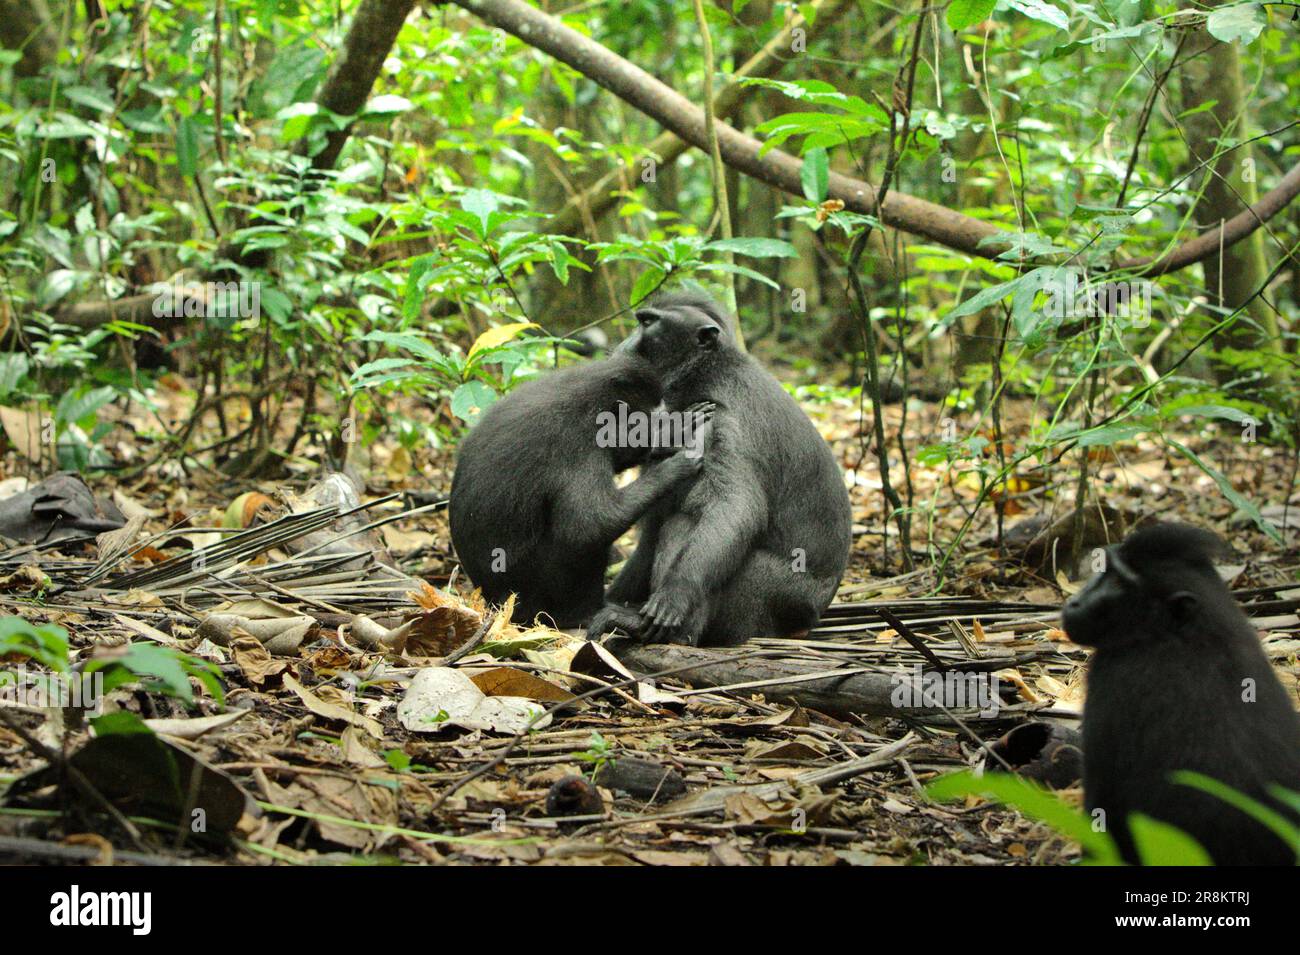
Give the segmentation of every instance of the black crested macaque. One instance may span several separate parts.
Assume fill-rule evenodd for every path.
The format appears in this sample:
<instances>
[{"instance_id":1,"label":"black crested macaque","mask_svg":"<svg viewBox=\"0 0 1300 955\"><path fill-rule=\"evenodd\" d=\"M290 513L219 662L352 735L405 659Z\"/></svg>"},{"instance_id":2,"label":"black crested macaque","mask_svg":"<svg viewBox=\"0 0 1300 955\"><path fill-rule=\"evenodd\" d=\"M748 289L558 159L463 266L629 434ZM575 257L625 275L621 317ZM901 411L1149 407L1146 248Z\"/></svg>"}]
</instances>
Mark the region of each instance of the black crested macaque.
<instances>
[{"instance_id":1,"label":"black crested macaque","mask_svg":"<svg viewBox=\"0 0 1300 955\"><path fill-rule=\"evenodd\" d=\"M1214 569L1211 558L1227 551L1222 541L1212 532L1182 524L1158 524L1138 531L1106 552L1105 569L1064 605L1063 626L1072 641L1096 648L1089 663L1083 729L1084 791L1088 812L1104 811L1104 824L1129 864L1139 862L1127 818L1135 811L1177 827L1195 838L1219 865L1295 865L1297 851L1250 816L1207 792L1171 781L1170 774L1186 769L1215 778L1300 826L1300 813L1269 792L1274 785L1300 792L1300 719L1262 649L1258 634Z\"/></svg>"},{"instance_id":2,"label":"black crested macaque","mask_svg":"<svg viewBox=\"0 0 1300 955\"><path fill-rule=\"evenodd\" d=\"M544 613L559 627L584 626L603 604L604 577L613 543L664 494L694 479L703 465L697 447L668 455L623 489L615 486L615 474L646 461L652 448L652 415L662 398L659 377L648 361L630 353L549 373L521 385L491 406L461 443L450 496L449 515L452 540L464 570L490 603L503 603L510 593L518 594L513 620L528 624ZM688 444L702 442L711 408L692 408L690 422L676 436ZM640 421L647 426L639 438L614 428L618 440L604 440L607 422Z\"/></svg>"},{"instance_id":3,"label":"black crested macaque","mask_svg":"<svg viewBox=\"0 0 1300 955\"><path fill-rule=\"evenodd\" d=\"M591 639L616 629L644 641L723 645L739 643L750 637L793 635L813 627L832 599L847 563L851 542L850 505L839 466L814 425L773 376L735 345L729 317L708 297L681 293L662 296L636 312L638 327L617 350L647 358L663 377L665 406L674 410L707 401L716 406L705 448L703 473L691 486L682 485L655 505L641 522L639 544L606 595L607 605L587 629Z\"/></svg>"}]
</instances>

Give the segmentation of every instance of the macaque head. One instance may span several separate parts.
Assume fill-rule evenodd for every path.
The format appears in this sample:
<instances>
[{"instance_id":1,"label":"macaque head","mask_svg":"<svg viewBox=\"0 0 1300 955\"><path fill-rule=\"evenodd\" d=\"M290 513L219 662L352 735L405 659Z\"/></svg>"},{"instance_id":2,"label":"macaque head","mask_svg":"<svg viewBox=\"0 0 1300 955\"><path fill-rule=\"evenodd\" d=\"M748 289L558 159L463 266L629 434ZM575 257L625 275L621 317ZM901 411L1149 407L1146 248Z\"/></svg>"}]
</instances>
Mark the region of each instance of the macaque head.
<instances>
[{"instance_id":1,"label":"macaque head","mask_svg":"<svg viewBox=\"0 0 1300 955\"><path fill-rule=\"evenodd\" d=\"M1073 642L1096 647L1119 646L1186 632L1203 620L1207 608L1235 610L1231 595L1214 569L1212 558L1226 551L1224 543L1213 533L1187 525L1159 524L1137 531L1120 545L1113 545L1098 555L1098 571L1084 588L1068 600L1062 610L1062 626Z\"/></svg>"},{"instance_id":2,"label":"macaque head","mask_svg":"<svg viewBox=\"0 0 1300 955\"><path fill-rule=\"evenodd\" d=\"M656 297L652 302L636 310L637 327L620 345L616 351L634 353L646 358L665 379L682 366L717 349L723 341L731 341L730 321L717 304L704 295L676 293Z\"/></svg>"}]
</instances>

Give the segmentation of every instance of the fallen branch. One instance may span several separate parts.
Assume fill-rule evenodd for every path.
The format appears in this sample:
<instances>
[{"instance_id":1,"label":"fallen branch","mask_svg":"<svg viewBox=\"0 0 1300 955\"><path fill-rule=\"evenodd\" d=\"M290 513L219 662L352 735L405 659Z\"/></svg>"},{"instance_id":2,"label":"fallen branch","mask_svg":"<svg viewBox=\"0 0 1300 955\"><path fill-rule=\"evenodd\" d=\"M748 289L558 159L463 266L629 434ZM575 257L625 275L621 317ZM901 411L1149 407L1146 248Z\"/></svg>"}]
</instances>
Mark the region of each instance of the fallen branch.
<instances>
[{"instance_id":1,"label":"fallen branch","mask_svg":"<svg viewBox=\"0 0 1300 955\"><path fill-rule=\"evenodd\" d=\"M691 685L732 691L748 689L760 690L766 699L796 704L835 716L858 715L908 717L944 715L944 708L909 705L902 710L893 702L901 680L911 680L911 675L886 672L877 668L857 667L838 670L816 665L738 655L735 650L655 644L643 645L627 640L610 641L609 649L633 672L649 676L669 670L688 671ZM970 717L973 711L956 711Z\"/></svg>"}]
</instances>

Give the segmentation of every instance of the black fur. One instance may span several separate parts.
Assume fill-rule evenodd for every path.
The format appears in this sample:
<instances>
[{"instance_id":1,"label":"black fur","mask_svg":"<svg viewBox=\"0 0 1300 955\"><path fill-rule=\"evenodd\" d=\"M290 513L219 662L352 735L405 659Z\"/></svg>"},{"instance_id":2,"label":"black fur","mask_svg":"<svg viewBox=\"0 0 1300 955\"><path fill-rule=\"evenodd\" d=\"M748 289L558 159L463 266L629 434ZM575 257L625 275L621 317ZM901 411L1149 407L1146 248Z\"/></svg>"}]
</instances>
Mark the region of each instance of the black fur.
<instances>
[{"instance_id":1,"label":"black fur","mask_svg":"<svg viewBox=\"0 0 1300 955\"><path fill-rule=\"evenodd\" d=\"M1211 776L1300 825L1300 812L1273 797L1269 790L1274 785L1300 792L1300 716L1271 668L1256 631L1214 569L1211 559L1227 550L1217 535L1188 525L1162 524L1138 531L1108 553L1107 568L1065 604L1062 624L1073 641L1096 647L1089 664L1083 738L1085 800L1090 812L1100 809L1127 862L1139 861L1126 821L1130 813L1139 812L1182 829L1198 840L1219 865L1296 864L1296 852L1247 814L1202 791L1170 781L1170 774L1184 769ZM1244 680L1254 681L1255 702L1243 701Z\"/></svg>"},{"instance_id":2,"label":"black fur","mask_svg":"<svg viewBox=\"0 0 1300 955\"><path fill-rule=\"evenodd\" d=\"M613 543L663 494L699 473L699 456L672 455L625 488L616 487L614 475L643 461L647 449L597 447L597 416L625 402L631 412L650 413L661 399L659 377L649 363L634 355L621 355L546 374L520 386L491 406L461 443L450 498L451 537L465 571L490 602L502 603L512 591L518 595L513 619L529 624L542 612L559 627L583 626L602 605L604 576Z\"/></svg>"},{"instance_id":3,"label":"black fur","mask_svg":"<svg viewBox=\"0 0 1300 955\"><path fill-rule=\"evenodd\" d=\"M655 506L642 522L637 549L607 593L608 605L587 631L593 638L616 628L647 641L732 645L753 636L789 635L813 627L833 597L847 563L851 540L850 507L842 476L830 449L798 405L765 369L736 347L729 317L707 297L680 294L661 297L637 312L638 328L617 350L646 357L663 376L665 405L677 410L705 400L716 406L702 474L692 486L679 488ZM796 549L803 551L803 566L797 569Z\"/></svg>"}]
</instances>

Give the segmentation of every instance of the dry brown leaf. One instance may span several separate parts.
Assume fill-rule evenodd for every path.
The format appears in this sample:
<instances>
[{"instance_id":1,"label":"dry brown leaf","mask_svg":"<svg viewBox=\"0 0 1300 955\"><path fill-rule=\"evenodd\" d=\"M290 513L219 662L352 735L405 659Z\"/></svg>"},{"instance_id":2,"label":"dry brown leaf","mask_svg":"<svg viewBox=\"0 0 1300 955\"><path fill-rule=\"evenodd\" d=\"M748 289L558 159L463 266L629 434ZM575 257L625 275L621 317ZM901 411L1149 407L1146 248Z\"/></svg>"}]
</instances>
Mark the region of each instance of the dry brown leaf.
<instances>
[{"instance_id":1,"label":"dry brown leaf","mask_svg":"<svg viewBox=\"0 0 1300 955\"><path fill-rule=\"evenodd\" d=\"M344 723L361 728L377 739L382 739L383 733L381 725L376 721L357 713L348 706L338 703L327 701L303 686L290 675L286 673L282 679L284 686L294 692L302 701L309 711L325 719Z\"/></svg>"},{"instance_id":2,"label":"dry brown leaf","mask_svg":"<svg viewBox=\"0 0 1300 955\"><path fill-rule=\"evenodd\" d=\"M546 702L562 702L573 698L573 694L551 682L524 671L510 667L499 667L472 674L470 678L487 696L511 696Z\"/></svg>"},{"instance_id":3,"label":"dry brown leaf","mask_svg":"<svg viewBox=\"0 0 1300 955\"><path fill-rule=\"evenodd\" d=\"M229 645L235 662L248 682L256 686L261 686L281 675L289 665L287 661L274 659L266 648L253 636L238 636Z\"/></svg>"},{"instance_id":4,"label":"dry brown leaf","mask_svg":"<svg viewBox=\"0 0 1300 955\"><path fill-rule=\"evenodd\" d=\"M31 410L0 406L0 423L10 443L19 454L31 461L39 461L41 453L43 418L38 409Z\"/></svg>"}]
</instances>

